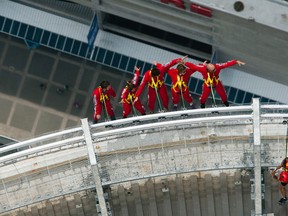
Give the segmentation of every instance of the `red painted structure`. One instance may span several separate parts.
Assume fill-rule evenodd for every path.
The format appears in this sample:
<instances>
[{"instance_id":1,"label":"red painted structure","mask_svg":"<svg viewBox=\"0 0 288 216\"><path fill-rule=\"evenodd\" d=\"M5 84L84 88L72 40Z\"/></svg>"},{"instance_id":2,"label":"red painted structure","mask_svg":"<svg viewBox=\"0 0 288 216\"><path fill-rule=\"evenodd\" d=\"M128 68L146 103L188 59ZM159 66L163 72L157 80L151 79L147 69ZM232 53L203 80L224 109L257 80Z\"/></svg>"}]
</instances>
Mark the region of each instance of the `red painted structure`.
<instances>
[{"instance_id":1,"label":"red painted structure","mask_svg":"<svg viewBox=\"0 0 288 216\"><path fill-rule=\"evenodd\" d=\"M212 17L212 10L208 8L200 6L200 5L195 4L191 3L186 3L190 5L189 6L190 12L196 13L207 17ZM178 8L180 8L186 10L185 2L182 0L160 0L162 3L169 4L169 3L174 5Z\"/></svg>"}]
</instances>

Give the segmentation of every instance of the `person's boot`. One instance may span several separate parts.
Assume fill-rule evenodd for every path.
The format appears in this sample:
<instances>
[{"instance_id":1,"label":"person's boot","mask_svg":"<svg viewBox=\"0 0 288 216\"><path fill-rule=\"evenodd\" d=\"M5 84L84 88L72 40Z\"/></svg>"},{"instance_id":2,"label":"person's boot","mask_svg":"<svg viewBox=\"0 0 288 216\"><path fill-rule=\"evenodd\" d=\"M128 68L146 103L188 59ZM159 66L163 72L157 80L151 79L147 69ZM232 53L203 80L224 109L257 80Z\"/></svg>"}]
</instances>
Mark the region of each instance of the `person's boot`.
<instances>
[{"instance_id":1,"label":"person's boot","mask_svg":"<svg viewBox=\"0 0 288 216\"><path fill-rule=\"evenodd\" d=\"M150 114L154 114L154 111L151 110L147 113Z\"/></svg>"},{"instance_id":2,"label":"person's boot","mask_svg":"<svg viewBox=\"0 0 288 216\"><path fill-rule=\"evenodd\" d=\"M278 201L280 205L281 204L284 204L287 200L287 198L283 198L283 197Z\"/></svg>"},{"instance_id":3,"label":"person's boot","mask_svg":"<svg viewBox=\"0 0 288 216\"><path fill-rule=\"evenodd\" d=\"M94 119L93 122L93 124L96 124L98 121Z\"/></svg>"},{"instance_id":4,"label":"person's boot","mask_svg":"<svg viewBox=\"0 0 288 216\"><path fill-rule=\"evenodd\" d=\"M171 110L176 111L177 111L178 107L177 105L173 105L173 109Z\"/></svg>"},{"instance_id":5,"label":"person's boot","mask_svg":"<svg viewBox=\"0 0 288 216\"><path fill-rule=\"evenodd\" d=\"M187 108L192 109L196 109L196 108L193 103L188 105L190 106Z\"/></svg>"},{"instance_id":6,"label":"person's boot","mask_svg":"<svg viewBox=\"0 0 288 216\"><path fill-rule=\"evenodd\" d=\"M205 108L205 103L201 103L200 107L203 108Z\"/></svg>"},{"instance_id":7,"label":"person's boot","mask_svg":"<svg viewBox=\"0 0 288 216\"><path fill-rule=\"evenodd\" d=\"M226 101L222 103L227 107L229 107L229 103L230 102Z\"/></svg>"}]
</instances>

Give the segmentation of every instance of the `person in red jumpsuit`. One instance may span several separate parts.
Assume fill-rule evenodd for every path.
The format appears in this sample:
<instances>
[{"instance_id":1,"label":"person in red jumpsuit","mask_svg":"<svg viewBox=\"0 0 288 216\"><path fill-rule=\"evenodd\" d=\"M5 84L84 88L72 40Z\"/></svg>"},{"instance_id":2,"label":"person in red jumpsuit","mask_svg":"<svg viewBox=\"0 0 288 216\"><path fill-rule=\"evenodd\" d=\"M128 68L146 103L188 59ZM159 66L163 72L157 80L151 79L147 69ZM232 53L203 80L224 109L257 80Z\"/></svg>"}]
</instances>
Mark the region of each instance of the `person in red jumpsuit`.
<instances>
[{"instance_id":1,"label":"person in red jumpsuit","mask_svg":"<svg viewBox=\"0 0 288 216\"><path fill-rule=\"evenodd\" d=\"M280 182L279 188L281 193L282 197L279 201L279 204L282 204L286 202L287 201L286 190L285 186L288 184L288 157L284 158L280 165L276 167L276 169L272 171L272 176ZM282 170L278 176L276 171L281 169L283 169Z\"/></svg>"},{"instance_id":2,"label":"person in red jumpsuit","mask_svg":"<svg viewBox=\"0 0 288 216\"><path fill-rule=\"evenodd\" d=\"M140 69L135 66L134 68L135 70L134 76L132 80L133 81L127 81L127 83L124 89L122 91L120 104L121 102L123 106L123 118L127 118L130 113L131 113L131 109L135 109L134 108L139 111L142 115L145 115L146 113L145 108L140 101L141 100L138 100L134 102L135 98L135 93L137 89L138 85L138 81L140 74Z\"/></svg>"},{"instance_id":3,"label":"person in red jumpsuit","mask_svg":"<svg viewBox=\"0 0 288 216\"><path fill-rule=\"evenodd\" d=\"M93 116L94 122L92 123L96 124L101 117L102 108L103 110L104 108L105 115L110 117L110 120L114 120L116 119L115 116L114 111L111 104L110 100L110 96L115 97L116 95L115 91L114 90L108 81L102 81L99 87L95 88L92 95L93 96L94 110L94 114Z\"/></svg>"},{"instance_id":4,"label":"person in red jumpsuit","mask_svg":"<svg viewBox=\"0 0 288 216\"><path fill-rule=\"evenodd\" d=\"M183 58L177 58L175 59L174 59L170 62L164 65L160 64L161 63L154 62L155 67L145 72L141 83L135 95L136 96L135 100L136 102L143 91L146 84L148 84L148 108L150 111L150 113L154 113L154 108L156 100L157 98L159 105L159 109L161 110L163 104L164 111L168 111L168 107L169 101L168 95L166 87L164 83L164 76L166 72L167 74L168 69L175 65L179 62L183 62ZM162 105L161 103L162 100Z\"/></svg>"},{"instance_id":5,"label":"person in red jumpsuit","mask_svg":"<svg viewBox=\"0 0 288 216\"><path fill-rule=\"evenodd\" d=\"M245 64L244 62L237 60L233 60L225 63L218 63L214 64L210 63L207 64L205 63L201 65L197 65L197 66L189 62L186 62L185 65L193 70L194 69L195 69L201 73L204 81L202 88L202 93L200 97L201 108L205 108L205 103L211 92L211 87L213 87L220 97L222 101L225 106L229 106L229 102L227 100L227 95L222 83L219 79L219 75L222 69L233 66L233 65L237 64L240 66Z\"/></svg>"},{"instance_id":6,"label":"person in red jumpsuit","mask_svg":"<svg viewBox=\"0 0 288 216\"><path fill-rule=\"evenodd\" d=\"M188 84L189 80L192 75L192 74L197 71L186 67L183 63L179 63L176 68L173 68L168 70L168 74L171 78L172 84L171 93L172 95L173 111L177 111L178 104L181 97L182 104L183 102L182 106L186 106L184 104L184 99L188 104L189 102L189 107L190 109L194 109L193 100L191 95L189 91Z\"/></svg>"}]
</instances>

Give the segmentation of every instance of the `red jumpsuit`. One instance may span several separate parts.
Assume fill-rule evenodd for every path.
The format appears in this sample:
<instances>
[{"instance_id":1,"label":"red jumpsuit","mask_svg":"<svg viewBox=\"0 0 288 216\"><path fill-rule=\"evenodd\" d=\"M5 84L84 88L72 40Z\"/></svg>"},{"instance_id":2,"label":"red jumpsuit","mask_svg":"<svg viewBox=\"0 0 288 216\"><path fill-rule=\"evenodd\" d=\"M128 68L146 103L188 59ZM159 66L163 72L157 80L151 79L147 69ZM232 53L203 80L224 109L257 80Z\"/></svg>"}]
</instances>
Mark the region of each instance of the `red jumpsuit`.
<instances>
[{"instance_id":1,"label":"red jumpsuit","mask_svg":"<svg viewBox=\"0 0 288 216\"><path fill-rule=\"evenodd\" d=\"M219 79L219 75L222 69L235 65L237 63L236 60L232 60L225 63L219 64L213 64L215 67L215 71L211 73L208 73L206 69L208 67L204 65L197 65L197 66L189 62L186 62L185 65L193 70L193 69L199 71L202 75L204 82L202 88L202 94L200 97L200 102L201 104L205 104L207 99L209 96L211 92L211 88L210 86L214 87L215 90L221 98L222 102L226 102L227 101L227 97L226 92L223 86L221 81Z\"/></svg>"},{"instance_id":2,"label":"red jumpsuit","mask_svg":"<svg viewBox=\"0 0 288 216\"><path fill-rule=\"evenodd\" d=\"M139 99L135 102L134 101L135 99L135 92L131 91L130 92L127 86L122 90L121 98L123 103L123 118L127 118L131 111L133 105L137 111L138 110L142 115L145 115L146 114L144 106L142 104ZM136 70L132 82L135 86L137 89L138 85L138 81L140 74L139 70ZM133 102L135 103L133 104L132 104Z\"/></svg>"},{"instance_id":3,"label":"red jumpsuit","mask_svg":"<svg viewBox=\"0 0 288 216\"><path fill-rule=\"evenodd\" d=\"M151 112L153 112L157 95L155 89L157 89L157 92L159 96L159 99L161 99L163 104L163 107L168 110L169 99L166 87L164 83L164 75L168 70L168 69L176 64L183 59L181 58L176 58L178 59L174 59L170 62L165 65L159 64L159 62L156 66L160 73L157 77L152 77L151 72L151 70L146 71L144 75L141 83L135 95L137 97L139 97L144 89L144 88L147 82L148 84L148 107Z\"/></svg>"},{"instance_id":4,"label":"red jumpsuit","mask_svg":"<svg viewBox=\"0 0 288 216\"><path fill-rule=\"evenodd\" d=\"M173 68L168 71L168 75L171 77L172 83L171 93L172 95L172 101L174 105L177 105L179 103L181 95L181 89L182 91L183 98L187 103L191 104L193 101L191 94L189 92L188 83L191 76L196 70L189 69L187 68L185 73L183 75L179 76L178 74L178 70Z\"/></svg>"},{"instance_id":5,"label":"red jumpsuit","mask_svg":"<svg viewBox=\"0 0 288 216\"><path fill-rule=\"evenodd\" d=\"M94 108L94 114L93 119L94 117L94 121L97 121L96 115L101 115L102 107L103 106L105 114L106 116L108 114L110 117L115 118L114 112L110 101L110 96L114 97L117 95L112 87L104 92L103 92L101 87L100 86L96 88L95 88L92 95L93 96ZM107 109L107 113L106 112Z\"/></svg>"},{"instance_id":6,"label":"red jumpsuit","mask_svg":"<svg viewBox=\"0 0 288 216\"><path fill-rule=\"evenodd\" d=\"M288 182L288 172L286 171L282 171L279 176L279 181L282 183L287 184Z\"/></svg>"},{"instance_id":7,"label":"red jumpsuit","mask_svg":"<svg viewBox=\"0 0 288 216\"><path fill-rule=\"evenodd\" d=\"M288 158L284 158L282 162L281 161L281 166L283 169L283 170L280 174L279 176L279 180L282 184L283 186L287 185L288 181Z\"/></svg>"}]
</instances>

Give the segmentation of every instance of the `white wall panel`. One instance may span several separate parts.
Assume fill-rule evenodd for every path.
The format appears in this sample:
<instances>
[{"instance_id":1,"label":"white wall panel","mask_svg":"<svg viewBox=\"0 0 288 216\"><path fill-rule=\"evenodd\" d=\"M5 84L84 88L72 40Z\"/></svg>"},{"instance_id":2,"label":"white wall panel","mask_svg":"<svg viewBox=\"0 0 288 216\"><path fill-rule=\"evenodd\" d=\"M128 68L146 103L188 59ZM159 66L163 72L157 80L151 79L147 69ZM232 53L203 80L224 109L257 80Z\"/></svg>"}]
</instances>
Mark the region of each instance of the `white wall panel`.
<instances>
[{"instance_id":1,"label":"white wall panel","mask_svg":"<svg viewBox=\"0 0 288 216\"><path fill-rule=\"evenodd\" d=\"M227 68L229 69L225 69L221 72L220 77L224 84L236 88L266 97L286 104L288 103L288 98L282 96L288 94L288 86L283 85L272 81L255 76L233 68ZM242 66L241 69L245 69L245 66ZM237 68L236 64L234 67Z\"/></svg>"},{"instance_id":2,"label":"white wall panel","mask_svg":"<svg viewBox=\"0 0 288 216\"><path fill-rule=\"evenodd\" d=\"M288 3L282 0L253 0L255 1L247 0L241 0L244 5L244 9L240 12L236 12L234 9L234 3L237 1L225 0L213 0L215 1L207 0L191 0L189 1L203 6L210 7L217 10L247 19L253 21L275 28L279 29L279 30L288 32L288 18L287 20Z\"/></svg>"}]
</instances>

